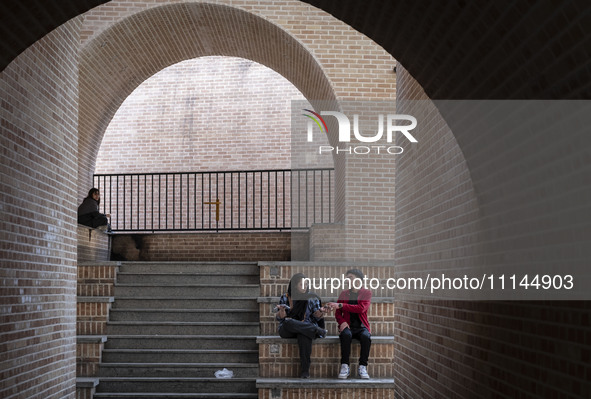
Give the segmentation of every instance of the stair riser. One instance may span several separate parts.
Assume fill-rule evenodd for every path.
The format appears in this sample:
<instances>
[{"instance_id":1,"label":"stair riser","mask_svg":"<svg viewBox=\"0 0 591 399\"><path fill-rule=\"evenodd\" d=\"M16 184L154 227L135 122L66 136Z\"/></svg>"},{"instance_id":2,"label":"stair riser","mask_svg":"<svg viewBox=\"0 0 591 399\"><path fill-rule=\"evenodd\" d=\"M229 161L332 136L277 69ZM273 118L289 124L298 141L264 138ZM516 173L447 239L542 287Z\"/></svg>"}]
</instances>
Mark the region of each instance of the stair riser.
<instances>
[{"instance_id":1,"label":"stair riser","mask_svg":"<svg viewBox=\"0 0 591 399\"><path fill-rule=\"evenodd\" d=\"M130 273L136 273L140 274L145 273L197 273L228 274L259 275L259 267L255 264L216 264L174 263L123 263L119 268L119 272Z\"/></svg>"},{"instance_id":2,"label":"stair riser","mask_svg":"<svg viewBox=\"0 0 591 399\"><path fill-rule=\"evenodd\" d=\"M223 298L217 299L146 299L124 298L118 297L113 305L113 309L200 309L239 309L258 310L258 305L255 299L227 299Z\"/></svg>"},{"instance_id":3,"label":"stair riser","mask_svg":"<svg viewBox=\"0 0 591 399\"><path fill-rule=\"evenodd\" d=\"M197 275L189 275L178 273L174 274L160 275L144 274L117 274L117 284L150 284L155 285L159 284L166 285L189 284L209 284L213 285L220 284L235 284L239 285L248 284L258 284L259 280L259 276L241 275L209 275L205 276Z\"/></svg>"},{"instance_id":4,"label":"stair riser","mask_svg":"<svg viewBox=\"0 0 591 399\"><path fill-rule=\"evenodd\" d=\"M145 321L149 322L168 321L191 322L242 322L257 322L259 318L258 312L239 311L235 312L175 312L171 310L168 312L135 312L131 311L111 310L109 317L110 321Z\"/></svg>"},{"instance_id":5,"label":"stair riser","mask_svg":"<svg viewBox=\"0 0 591 399\"><path fill-rule=\"evenodd\" d=\"M256 363L258 360L258 353L202 353L198 354L192 353L177 353L171 354L163 353L161 354L153 353L104 352L102 361L106 363L194 363Z\"/></svg>"},{"instance_id":6,"label":"stair riser","mask_svg":"<svg viewBox=\"0 0 591 399\"><path fill-rule=\"evenodd\" d=\"M256 299L259 294L259 288L250 286L226 286L222 287L216 286L186 287L164 286L115 286L114 293L116 298L143 297L158 297L181 298L219 297L247 297Z\"/></svg>"},{"instance_id":7,"label":"stair riser","mask_svg":"<svg viewBox=\"0 0 591 399\"><path fill-rule=\"evenodd\" d=\"M259 335L259 326L236 326L232 325L196 326L164 325L108 325L107 330L107 335Z\"/></svg>"},{"instance_id":8,"label":"stair riser","mask_svg":"<svg viewBox=\"0 0 591 399\"><path fill-rule=\"evenodd\" d=\"M143 338L139 339L135 338L117 338L115 339L109 338L105 345L105 349L164 349L185 349L189 350L194 349L230 349L253 350L257 350L258 346L254 339L188 339L184 338L174 339Z\"/></svg>"},{"instance_id":9,"label":"stair riser","mask_svg":"<svg viewBox=\"0 0 591 399\"><path fill-rule=\"evenodd\" d=\"M235 392L256 392L256 385L255 381L244 381L232 379L224 379L226 380L200 381L177 381L173 380L153 381L117 381L101 380L97 388L97 392L113 392L124 393L128 392L139 393L144 392L148 393L161 392L188 393L213 393L224 392L228 393Z\"/></svg>"},{"instance_id":10,"label":"stair riser","mask_svg":"<svg viewBox=\"0 0 591 399\"><path fill-rule=\"evenodd\" d=\"M214 376L216 371L221 370L224 366L220 365L215 367L128 367L101 367L99 374L102 377L156 377L163 378L168 377L172 378L179 377L205 377L210 378ZM254 367L233 367L230 365L229 369L234 372L234 378L256 378L258 375L258 366Z\"/></svg>"}]
</instances>

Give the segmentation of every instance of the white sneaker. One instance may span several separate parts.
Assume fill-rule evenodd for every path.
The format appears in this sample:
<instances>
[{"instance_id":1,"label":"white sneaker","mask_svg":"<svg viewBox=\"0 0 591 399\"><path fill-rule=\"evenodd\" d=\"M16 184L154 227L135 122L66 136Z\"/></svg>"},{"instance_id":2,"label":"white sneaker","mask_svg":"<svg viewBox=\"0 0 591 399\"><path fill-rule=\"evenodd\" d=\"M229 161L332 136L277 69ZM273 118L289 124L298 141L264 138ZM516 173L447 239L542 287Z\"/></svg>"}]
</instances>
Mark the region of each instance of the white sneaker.
<instances>
[{"instance_id":1,"label":"white sneaker","mask_svg":"<svg viewBox=\"0 0 591 399\"><path fill-rule=\"evenodd\" d=\"M346 364L342 364L341 367L340 372L338 376L339 379L346 379L349 377L350 373L350 369L348 365Z\"/></svg>"},{"instance_id":2,"label":"white sneaker","mask_svg":"<svg viewBox=\"0 0 591 399\"><path fill-rule=\"evenodd\" d=\"M359 376L362 379L370 379L370 376L368 375L366 366L360 365L358 370Z\"/></svg>"}]
</instances>

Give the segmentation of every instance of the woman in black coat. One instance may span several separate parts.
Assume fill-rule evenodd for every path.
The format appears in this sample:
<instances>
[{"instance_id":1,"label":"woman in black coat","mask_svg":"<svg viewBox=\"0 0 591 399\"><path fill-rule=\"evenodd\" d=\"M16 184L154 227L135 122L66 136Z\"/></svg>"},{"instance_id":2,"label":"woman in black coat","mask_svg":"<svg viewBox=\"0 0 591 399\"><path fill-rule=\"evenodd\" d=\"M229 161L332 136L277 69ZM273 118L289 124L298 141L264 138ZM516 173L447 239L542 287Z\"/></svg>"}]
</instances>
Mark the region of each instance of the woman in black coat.
<instances>
[{"instance_id":1,"label":"woman in black coat","mask_svg":"<svg viewBox=\"0 0 591 399\"><path fill-rule=\"evenodd\" d=\"M100 196L100 191L96 188L92 188L89 192L87 197L83 200L82 204L78 208L78 223L94 228L102 226L106 226L110 231L109 222L110 213L106 215L99 212Z\"/></svg>"}]
</instances>

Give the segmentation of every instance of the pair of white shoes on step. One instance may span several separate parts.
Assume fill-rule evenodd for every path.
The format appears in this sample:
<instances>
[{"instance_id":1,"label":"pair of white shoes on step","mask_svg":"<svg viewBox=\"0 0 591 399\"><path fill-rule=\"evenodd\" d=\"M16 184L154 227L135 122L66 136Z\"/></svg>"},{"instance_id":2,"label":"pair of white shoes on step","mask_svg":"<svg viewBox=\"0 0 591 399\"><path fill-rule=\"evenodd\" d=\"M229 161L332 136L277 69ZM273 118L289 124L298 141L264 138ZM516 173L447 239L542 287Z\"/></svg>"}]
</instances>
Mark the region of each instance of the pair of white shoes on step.
<instances>
[{"instance_id":1,"label":"pair of white shoes on step","mask_svg":"<svg viewBox=\"0 0 591 399\"><path fill-rule=\"evenodd\" d=\"M349 365L345 364L342 364L341 367L340 372L338 376L339 379L346 379L349 377L350 373L350 369ZM359 377L362 379L369 379L370 377L368 374L366 366L360 365L358 371Z\"/></svg>"}]
</instances>

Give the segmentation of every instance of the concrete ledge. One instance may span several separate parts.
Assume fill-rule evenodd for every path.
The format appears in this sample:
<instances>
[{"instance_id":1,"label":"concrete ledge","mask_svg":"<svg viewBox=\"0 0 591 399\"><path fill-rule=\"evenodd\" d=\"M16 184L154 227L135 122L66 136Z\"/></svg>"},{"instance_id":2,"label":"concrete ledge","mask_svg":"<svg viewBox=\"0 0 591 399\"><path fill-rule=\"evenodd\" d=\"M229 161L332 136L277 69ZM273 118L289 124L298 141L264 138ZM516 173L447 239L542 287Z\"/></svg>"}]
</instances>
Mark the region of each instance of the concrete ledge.
<instances>
[{"instance_id":1,"label":"concrete ledge","mask_svg":"<svg viewBox=\"0 0 591 399\"><path fill-rule=\"evenodd\" d=\"M279 302L280 297L275 297L268 296L264 297L257 297L257 303L273 303L275 304ZM395 299L391 297L372 297L371 302L372 304L377 303L395 303ZM339 297L322 297L322 303L331 302L336 302Z\"/></svg>"},{"instance_id":2,"label":"concrete ledge","mask_svg":"<svg viewBox=\"0 0 591 399\"><path fill-rule=\"evenodd\" d=\"M287 389L300 388L345 389L357 388L366 389L392 389L394 386L394 379L350 379L342 380L334 378L333 379L323 378L316 379L284 378L257 378L256 383L256 387L260 389Z\"/></svg>"},{"instance_id":3,"label":"concrete ledge","mask_svg":"<svg viewBox=\"0 0 591 399\"><path fill-rule=\"evenodd\" d=\"M278 336L259 336L255 339L257 344L297 344L297 339L293 338L290 339L282 338ZM394 337L390 336L372 336L372 345L379 344L392 344L395 342ZM339 336L328 336L322 339L318 339L314 340L314 344L340 344ZM358 340L353 340L352 343L358 343Z\"/></svg>"},{"instance_id":4,"label":"concrete ledge","mask_svg":"<svg viewBox=\"0 0 591 399\"><path fill-rule=\"evenodd\" d=\"M258 263L259 267L283 267L287 266L292 267L308 267L312 266L327 267L341 267L348 268L371 267L395 267L394 261L383 261L365 262L357 261L353 262L343 261L262 261Z\"/></svg>"},{"instance_id":5,"label":"concrete ledge","mask_svg":"<svg viewBox=\"0 0 591 399\"><path fill-rule=\"evenodd\" d=\"M91 389L96 387L99 383L99 378L87 377L77 377L76 380L76 387L79 388L84 388L88 389L89 388Z\"/></svg>"},{"instance_id":6,"label":"concrete ledge","mask_svg":"<svg viewBox=\"0 0 591 399\"><path fill-rule=\"evenodd\" d=\"M110 259L111 247L111 238L112 234L97 228L93 228L83 225L78 224L76 233L77 235L77 251L78 261L107 261Z\"/></svg>"},{"instance_id":7,"label":"concrete ledge","mask_svg":"<svg viewBox=\"0 0 591 399\"><path fill-rule=\"evenodd\" d=\"M78 261L77 264L79 266L89 267L98 266L96 267L105 266L110 266L114 267L117 266L117 267L122 265L122 262L118 261Z\"/></svg>"},{"instance_id":8,"label":"concrete ledge","mask_svg":"<svg viewBox=\"0 0 591 399\"><path fill-rule=\"evenodd\" d=\"M75 338L77 343L81 343L98 344L107 342L107 336L97 335L79 335Z\"/></svg>"},{"instance_id":9,"label":"concrete ledge","mask_svg":"<svg viewBox=\"0 0 591 399\"><path fill-rule=\"evenodd\" d=\"M114 297L100 296L78 296L77 298L77 302L82 303L113 303L115 299Z\"/></svg>"}]
</instances>

